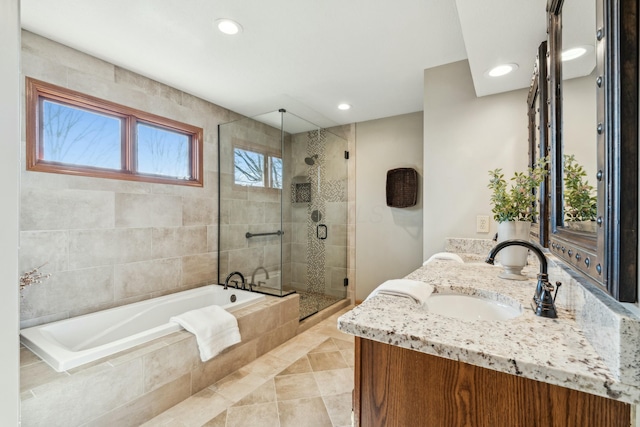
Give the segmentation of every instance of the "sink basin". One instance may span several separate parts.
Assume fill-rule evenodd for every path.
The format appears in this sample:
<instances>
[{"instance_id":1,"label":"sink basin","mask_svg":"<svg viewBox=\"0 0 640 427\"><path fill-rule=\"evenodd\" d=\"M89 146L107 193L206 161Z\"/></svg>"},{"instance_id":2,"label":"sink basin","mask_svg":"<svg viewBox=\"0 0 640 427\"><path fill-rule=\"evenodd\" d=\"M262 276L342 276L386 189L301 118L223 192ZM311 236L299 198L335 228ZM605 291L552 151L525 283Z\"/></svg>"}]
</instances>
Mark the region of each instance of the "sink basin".
<instances>
[{"instance_id":1,"label":"sink basin","mask_svg":"<svg viewBox=\"0 0 640 427\"><path fill-rule=\"evenodd\" d=\"M454 293L438 293L430 295L426 302L426 308L429 312L457 319L469 321L481 320L490 321L496 321L512 319L522 314L523 310L520 304L509 305L495 300L481 297Z\"/></svg>"}]
</instances>

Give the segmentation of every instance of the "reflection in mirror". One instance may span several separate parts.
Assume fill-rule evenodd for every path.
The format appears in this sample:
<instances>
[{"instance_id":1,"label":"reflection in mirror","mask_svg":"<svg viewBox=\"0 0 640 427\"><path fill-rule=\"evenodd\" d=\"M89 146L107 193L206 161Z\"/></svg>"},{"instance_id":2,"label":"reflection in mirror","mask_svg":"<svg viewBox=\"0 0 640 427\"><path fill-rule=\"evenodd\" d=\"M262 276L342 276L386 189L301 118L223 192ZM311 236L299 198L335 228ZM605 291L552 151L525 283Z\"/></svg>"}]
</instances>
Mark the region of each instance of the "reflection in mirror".
<instances>
[{"instance_id":1,"label":"reflection in mirror","mask_svg":"<svg viewBox=\"0 0 640 427\"><path fill-rule=\"evenodd\" d=\"M564 210L558 213L558 226L563 226L573 230L595 234L595 190L592 185L596 182L597 164L597 139L594 130L597 119L597 92L595 82L597 77L595 48L596 8L595 0L565 0L562 9L562 113L562 139L561 143L563 166L562 205L557 207Z\"/></svg>"}]
</instances>

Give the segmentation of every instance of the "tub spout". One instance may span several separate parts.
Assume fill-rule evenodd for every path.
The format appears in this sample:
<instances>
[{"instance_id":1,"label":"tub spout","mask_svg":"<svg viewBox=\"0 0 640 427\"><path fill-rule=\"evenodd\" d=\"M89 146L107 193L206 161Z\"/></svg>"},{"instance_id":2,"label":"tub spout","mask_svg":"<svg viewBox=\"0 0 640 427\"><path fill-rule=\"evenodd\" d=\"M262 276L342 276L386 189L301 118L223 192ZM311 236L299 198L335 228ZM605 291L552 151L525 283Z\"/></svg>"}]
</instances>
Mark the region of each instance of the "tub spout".
<instances>
[{"instance_id":1,"label":"tub spout","mask_svg":"<svg viewBox=\"0 0 640 427\"><path fill-rule=\"evenodd\" d=\"M237 274L240 278L242 283L241 288L239 286L237 281L233 281L234 284L235 282L236 288L237 289L246 289L246 282L244 277L240 272L236 271L234 271L227 276L224 283L224 289L227 290L230 279Z\"/></svg>"},{"instance_id":2,"label":"tub spout","mask_svg":"<svg viewBox=\"0 0 640 427\"><path fill-rule=\"evenodd\" d=\"M557 311L555 305L555 298L558 289L562 284L556 281L555 295L551 296L555 286L549 283L547 270L548 266L545 255L539 247L529 242L522 240L513 239L504 241L497 244L490 252L485 262L489 264L494 264L495 257L499 251L506 247L515 245L525 247L531 250L538 257L540 265L540 270L537 276L538 281L534 295L532 299L531 306L537 316L551 318L557 318Z\"/></svg>"}]
</instances>

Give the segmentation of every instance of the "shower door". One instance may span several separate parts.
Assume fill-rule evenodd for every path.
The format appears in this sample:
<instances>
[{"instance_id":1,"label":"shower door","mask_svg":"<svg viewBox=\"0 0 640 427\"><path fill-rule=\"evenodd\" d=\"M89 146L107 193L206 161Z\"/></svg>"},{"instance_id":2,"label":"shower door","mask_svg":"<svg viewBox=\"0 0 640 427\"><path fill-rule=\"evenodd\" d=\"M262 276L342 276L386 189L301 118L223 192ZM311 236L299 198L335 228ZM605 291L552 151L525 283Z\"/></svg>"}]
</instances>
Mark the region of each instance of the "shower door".
<instances>
[{"instance_id":1,"label":"shower door","mask_svg":"<svg viewBox=\"0 0 640 427\"><path fill-rule=\"evenodd\" d=\"M301 318L307 317L346 297L347 259L347 161L346 157L347 141L328 129L322 129L291 114L287 114L284 119L285 129L289 129L291 153L290 175L285 174L285 182L291 190L290 196L283 200L283 204L291 213L291 247L290 251L291 275L288 285L301 295L300 306Z\"/></svg>"},{"instance_id":2,"label":"shower door","mask_svg":"<svg viewBox=\"0 0 640 427\"><path fill-rule=\"evenodd\" d=\"M347 141L329 129L323 129L293 114L281 110L250 118L245 118L219 126L219 193L218 276L221 283L230 272L239 271L255 291L281 296L296 292L300 294L301 318L306 317L346 297L347 257L347 162L346 158Z\"/></svg>"}]
</instances>

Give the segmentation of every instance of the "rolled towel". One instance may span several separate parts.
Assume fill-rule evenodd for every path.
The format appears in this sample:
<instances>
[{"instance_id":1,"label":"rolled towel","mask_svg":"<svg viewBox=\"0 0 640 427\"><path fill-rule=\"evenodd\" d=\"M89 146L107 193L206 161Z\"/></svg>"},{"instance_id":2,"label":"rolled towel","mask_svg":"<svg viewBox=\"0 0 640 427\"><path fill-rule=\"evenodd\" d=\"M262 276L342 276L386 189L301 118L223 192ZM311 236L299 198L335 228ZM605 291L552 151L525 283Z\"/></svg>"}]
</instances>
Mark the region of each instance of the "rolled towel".
<instances>
[{"instance_id":1,"label":"rolled towel","mask_svg":"<svg viewBox=\"0 0 640 427\"><path fill-rule=\"evenodd\" d=\"M460 263L464 263L464 260L458 255L454 253L445 252L441 252L433 255L426 261L422 264L425 265L435 260L447 260L456 262Z\"/></svg>"},{"instance_id":2,"label":"rolled towel","mask_svg":"<svg viewBox=\"0 0 640 427\"><path fill-rule=\"evenodd\" d=\"M392 279L394 280L389 280L378 286L366 299L369 299L379 294L389 295L408 298L419 304L423 304L433 291L434 287L433 286L420 281L405 279Z\"/></svg>"},{"instance_id":3,"label":"rolled towel","mask_svg":"<svg viewBox=\"0 0 640 427\"><path fill-rule=\"evenodd\" d=\"M216 305L212 305L203 308L190 311L184 313L170 318L170 321L177 323L187 330L195 335L199 349L201 360L204 362L212 358L228 347L241 341L241 338L236 318L221 307Z\"/></svg>"}]
</instances>

